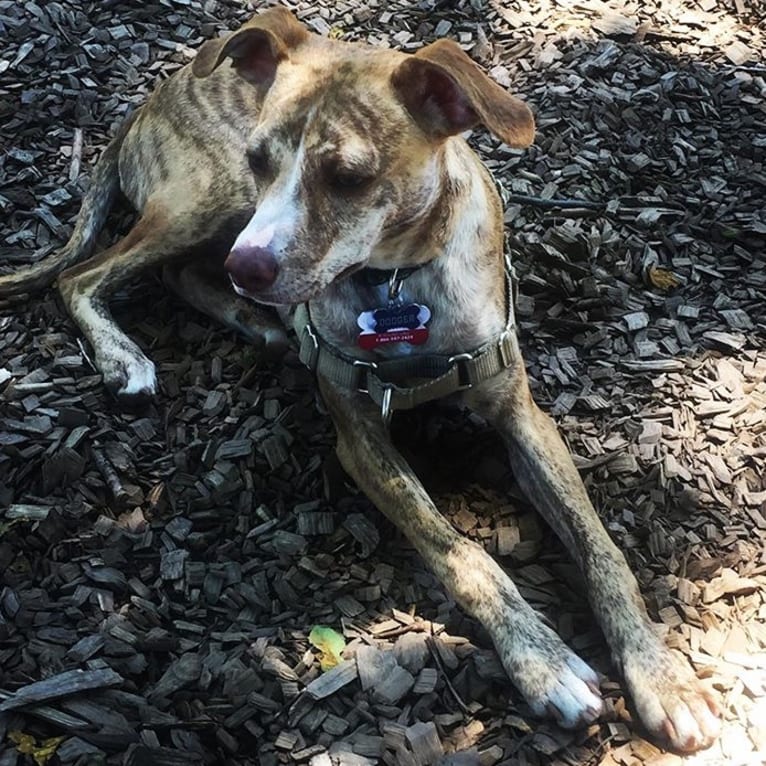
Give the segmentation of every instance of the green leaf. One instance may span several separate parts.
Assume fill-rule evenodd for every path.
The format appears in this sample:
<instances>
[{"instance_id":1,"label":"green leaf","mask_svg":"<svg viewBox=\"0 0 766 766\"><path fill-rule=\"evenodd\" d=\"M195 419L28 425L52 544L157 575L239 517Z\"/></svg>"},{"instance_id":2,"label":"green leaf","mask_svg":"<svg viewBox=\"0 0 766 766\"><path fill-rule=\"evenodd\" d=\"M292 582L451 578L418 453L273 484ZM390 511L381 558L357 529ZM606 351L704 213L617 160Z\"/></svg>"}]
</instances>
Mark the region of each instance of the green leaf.
<instances>
[{"instance_id":1,"label":"green leaf","mask_svg":"<svg viewBox=\"0 0 766 766\"><path fill-rule=\"evenodd\" d=\"M346 644L345 640L342 635L329 627L323 626L314 626L309 635L309 642L320 651L320 667L324 672L334 667L342 661L342 653L345 648Z\"/></svg>"},{"instance_id":2,"label":"green leaf","mask_svg":"<svg viewBox=\"0 0 766 766\"><path fill-rule=\"evenodd\" d=\"M67 737L62 736L46 739L38 743L35 737L18 730L13 730L8 733L8 739L15 744L18 752L22 754L31 755L37 766L46 766L49 760L55 753L58 747Z\"/></svg>"}]
</instances>

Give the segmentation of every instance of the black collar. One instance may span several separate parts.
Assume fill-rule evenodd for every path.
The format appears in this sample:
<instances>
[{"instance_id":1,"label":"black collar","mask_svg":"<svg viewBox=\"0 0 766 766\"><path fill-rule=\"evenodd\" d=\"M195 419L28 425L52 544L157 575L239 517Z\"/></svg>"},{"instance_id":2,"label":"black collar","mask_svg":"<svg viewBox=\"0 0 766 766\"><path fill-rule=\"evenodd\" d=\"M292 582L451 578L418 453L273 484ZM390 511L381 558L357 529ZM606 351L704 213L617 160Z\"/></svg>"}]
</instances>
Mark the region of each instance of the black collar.
<instances>
[{"instance_id":1,"label":"black collar","mask_svg":"<svg viewBox=\"0 0 766 766\"><path fill-rule=\"evenodd\" d=\"M353 278L362 284L368 286L375 286L389 282L393 276L396 270L392 269L388 270L369 268L365 268L354 274ZM422 265L399 268L397 276L399 280L404 280L420 269Z\"/></svg>"}]
</instances>

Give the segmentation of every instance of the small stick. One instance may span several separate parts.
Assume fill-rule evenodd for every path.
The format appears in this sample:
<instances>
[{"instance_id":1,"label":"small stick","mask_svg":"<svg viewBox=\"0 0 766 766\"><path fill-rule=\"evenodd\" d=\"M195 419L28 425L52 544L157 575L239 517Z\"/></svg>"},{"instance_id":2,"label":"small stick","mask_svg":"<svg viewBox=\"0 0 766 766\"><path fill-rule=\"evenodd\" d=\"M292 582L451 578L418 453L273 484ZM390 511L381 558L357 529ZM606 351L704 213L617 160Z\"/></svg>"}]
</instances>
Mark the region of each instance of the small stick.
<instances>
[{"instance_id":1,"label":"small stick","mask_svg":"<svg viewBox=\"0 0 766 766\"><path fill-rule=\"evenodd\" d=\"M605 204L601 202L594 202L586 200L550 198L544 198L527 195L509 194L505 199L510 202L545 208L552 208L567 209L580 208L592 210L603 210Z\"/></svg>"},{"instance_id":2,"label":"small stick","mask_svg":"<svg viewBox=\"0 0 766 766\"><path fill-rule=\"evenodd\" d=\"M94 462L105 481L109 489L117 502L121 504L127 499L128 495L117 472L108 460L106 456L99 447L93 446L91 450Z\"/></svg>"},{"instance_id":3,"label":"small stick","mask_svg":"<svg viewBox=\"0 0 766 766\"><path fill-rule=\"evenodd\" d=\"M87 363L94 372L99 373L99 370L98 370L88 354L86 349L81 339L77 337L77 342L81 352L83 356Z\"/></svg>"},{"instance_id":4,"label":"small stick","mask_svg":"<svg viewBox=\"0 0 766 766\"><path fill-rule=\"evenodd\" d=\"M242 387L249 385L255 376L259 369L259 363L256 361L249 369L244 372L234 386L234 389L237 390Z\"/></svg>"},{"instance_id":5,"label":"small stick","mask_svg":"<svg viewBox=\"0 0 766 766\"><path fill-rule=\"evenodd\" d=\"M742 65L734 65L722 67L722 70L726 72L743 71L750 73L759 74L761 75L766 74L766 67L758 65L752 65L744 64Z\"/></svg>"},{"instance_id":6,"label":"small stick","mask_svg":"<svg viewBox=\"0 0 766 766\"><path fill-rule=\"evenodd\" d=\"M83 143L83 133L82 129L78 127L74 131L71 162L68 176L70 181L76 181L80 173Z\"/></svg>"},{"instance_id":7,"label":"small stick","mask_svg":"<svg viewBox=\"0 0 766 766\"><path fill-rule=\"evenodd\" d=\"M432 636L428 636L426 640L427 645L432 656L445 683L464 715L470 716L470 711L452 684L447 675Z\"/></svg>"}]
</instances>

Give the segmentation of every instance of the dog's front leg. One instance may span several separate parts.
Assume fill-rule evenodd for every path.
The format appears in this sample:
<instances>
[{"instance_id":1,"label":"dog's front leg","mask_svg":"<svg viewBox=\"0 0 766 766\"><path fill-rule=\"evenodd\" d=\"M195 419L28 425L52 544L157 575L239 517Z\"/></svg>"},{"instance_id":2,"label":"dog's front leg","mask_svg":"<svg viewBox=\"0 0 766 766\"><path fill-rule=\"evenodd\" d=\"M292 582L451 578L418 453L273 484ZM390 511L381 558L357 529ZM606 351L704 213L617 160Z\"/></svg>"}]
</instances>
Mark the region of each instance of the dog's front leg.
<instances>
[{"instance_id":1,"label":"dog's front leg","mask_svg":"<svg viewBox=\"0 0 766 766\"><path fill-rule=\"evenodd\" d=\"M190 263L185 262L168 264L163 269L163 280L169 288L195 308L239 333L268 356L276 358L284 354L288 342L284 326L274 310L237 295L231 287L231 283L224 275L222 264L213 259L213 263L203 260Z\"/></svg>"},{"instance_id":2,"label":"dog's front leg","mask_svg":"<svg viewBox=\"0 0 766 766\"><path fill-rule=\"evenodd\" d=\"M676 659L658 636L648 616L635 579L624 557L612 541L597 516L570 455L552 420L538 409L531 397L523 364L519 362L512 370L487 382L467 395L465 401L500 430L509 448L513 469L519 484L566 545L584 573L590 602L603 630L614 660L623 673L640 718L652 735L679 751L691 751L710 745L720 728L718 707L714 699L685 664Z\"/></svg>"},{"instance_id":3,"label":"dog's front leg","mask_svg":"<svg viewBox=\"0 0 766 766\"><path fill-rule=\"evenodd\" d=\"M458 534L439 512L410 467L394 447L384 426L379 411L365 396L342 391L320 378L321 389L337 429L337 451L341 463L358 485L387 517L401 529L432 570L462 607L480 621L491 635L506 671L537 715L553 714L563 726L572 727L590 722L598 716L602 707L596 674L563 643L522 598L514 584L482 547Z\"/></svg>"}]
</instances>

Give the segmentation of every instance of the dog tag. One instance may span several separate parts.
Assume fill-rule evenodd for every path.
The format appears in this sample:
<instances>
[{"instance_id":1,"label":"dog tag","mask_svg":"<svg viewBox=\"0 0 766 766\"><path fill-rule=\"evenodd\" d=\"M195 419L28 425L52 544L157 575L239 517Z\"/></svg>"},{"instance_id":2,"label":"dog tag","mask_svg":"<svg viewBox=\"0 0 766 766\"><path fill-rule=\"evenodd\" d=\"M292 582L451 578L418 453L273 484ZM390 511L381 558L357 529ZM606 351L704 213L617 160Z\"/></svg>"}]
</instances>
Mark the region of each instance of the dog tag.
<instances>
[{"instance_id":1,"label":"dog tag","mask_svg":"<svg viewBox=\"0 0 766 766\"><path fill-rule=\"evenodd\" d=\"M362 349L371 350L379 346L394 343L408 343L412 345L419 345L425 343L428 338L429 332L425 325L431 319L431 313L427 306L413 303L409 304L394 302L389 305L363 312L357 317L357 323L362 331L358 336L357 343Z\"/></svg>"}]
</instances>

